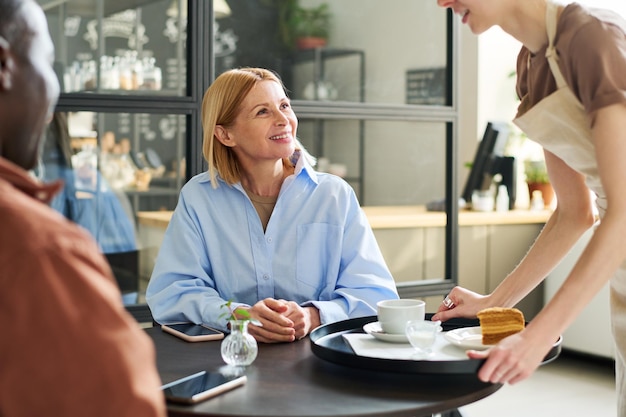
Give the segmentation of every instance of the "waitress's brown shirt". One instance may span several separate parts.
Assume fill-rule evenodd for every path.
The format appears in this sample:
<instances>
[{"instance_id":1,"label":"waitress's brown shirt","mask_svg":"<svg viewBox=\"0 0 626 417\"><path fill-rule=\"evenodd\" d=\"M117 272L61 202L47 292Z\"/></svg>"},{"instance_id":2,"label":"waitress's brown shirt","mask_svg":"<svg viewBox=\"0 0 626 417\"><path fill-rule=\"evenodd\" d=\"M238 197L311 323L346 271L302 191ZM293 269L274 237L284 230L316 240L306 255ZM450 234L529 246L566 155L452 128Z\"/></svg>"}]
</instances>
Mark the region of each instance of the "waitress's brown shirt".
<instances>
[{"instance_id":1,"label":"waitress's brown shirt","mask_svg":"<svg viewBox=\"0 0 626 417\"><path fill-rule=\"evenodd\" d=\"M588 114L592 114L599 109L617 103L626 103L626 24L622 18L616 14L605 10L584 8L576 3L565 6L558 22L555 44L559 59L559 67L567 84L582 104ZM545 55L547 44L533 56L526 47L522 47L517 60L517 92L522 101L518 109L518 117L557 89ZM528 58L530 54L530 68L528 68Z\"/></svg>"}]
</instances>

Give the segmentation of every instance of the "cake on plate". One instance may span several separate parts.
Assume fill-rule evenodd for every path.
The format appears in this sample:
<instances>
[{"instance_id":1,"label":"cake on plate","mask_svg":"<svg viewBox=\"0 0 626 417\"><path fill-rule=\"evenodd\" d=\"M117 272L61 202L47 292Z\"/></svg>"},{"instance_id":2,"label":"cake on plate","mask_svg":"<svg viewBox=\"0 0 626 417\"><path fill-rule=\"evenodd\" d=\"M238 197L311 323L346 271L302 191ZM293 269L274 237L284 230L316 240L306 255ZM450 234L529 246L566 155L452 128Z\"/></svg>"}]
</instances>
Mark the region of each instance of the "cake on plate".
<instances>
[{"instance_id":1,"label":"cake on plate","mask_svg":"<svg viewBox=\"0 0 626 417\"><path fill-rule=\"evenodd\" d=\"M482 343L485 345L492 345L497 343L504 338L523 330L525 326L525 320L523 314L519 309L514 308L492 307L478 311L477 316L480 322L480 326L482 335Z\"/></svg>"}]
</instances>

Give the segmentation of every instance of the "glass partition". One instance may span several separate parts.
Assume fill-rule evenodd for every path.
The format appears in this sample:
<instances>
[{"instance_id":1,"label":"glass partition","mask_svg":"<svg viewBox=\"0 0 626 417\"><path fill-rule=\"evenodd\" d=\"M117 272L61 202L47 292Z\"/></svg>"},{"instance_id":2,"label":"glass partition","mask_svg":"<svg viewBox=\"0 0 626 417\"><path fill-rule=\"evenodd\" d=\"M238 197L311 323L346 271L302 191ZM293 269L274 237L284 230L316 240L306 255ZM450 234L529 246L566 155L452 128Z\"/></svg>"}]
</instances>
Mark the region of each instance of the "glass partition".
<instances>
[{"instance_id":1,"label":"glass partition","mask_svg":"<svg viewBox=\"0 0 626 417\"><path fill-rule=\"evenodd\" d=\"M338 174L353 186L363 207L377 206L424 207L427 203L456 193L455 149L458 115L454 95L455 40L459 30L448 12L431 1L395 0L102 0L37 0L44 8L56 50L56 70L63 89L57 110L68 114L71 141L70 160L75 161L76 180L92 187L92 218L100 215L103 183L119 201L134 230L135 249L105 252L130 303L142 301L141 294L148 280L181 185L193 175L203 171L201 109L202 94L214 78L227 69L254 65L275 70L284 80L300 123L298 134L306 148L319 159L318 169ZM453 286L456 275L456 202L447 206L447 226L412 236L376 229L378 239L389 242L383 250L386 260L399 265L395 279L404 286L419 289L401 295L445 293ZM304 35L323 35L323 41L304 46ZM76 169L85 165L93 172L89 176ZM405 267L401 260L422 260ZM92 233L102 246L103 234Z\"/></svg>"},{"instance_id":2,"label":"glass partition","mask_svg":"<svg viewBox=\"0 0 626 417\"><path fill-rule=\"evenodd\" d=\"M434 200L444 199L445 193L446 168L444 163L446 158L446 123L374 120L337 119L317 119L301 118L299 122L298 137L307 150L318 158L317 169L339 175L352 185L362 204L367 206L424 205Z\"/></svg>"},{"instance_id":3,"label":"glass partition","mask_svg":"<svg viewBox=\"0 0 626 417\"><path fill-rule=\"evenodd\" d=\"M230 44L231 53L216 58L217 73L229 68L244 66L261 66L275 69L283 78L294 100L311 100L401 104L446 104L446 92L448 68L446 11L432 1L394 0L383 2L376 0L336 0L325 2L317 0L304 0L297 2L286 0L230 2L231 14L218 20L217 31L219 45ZM293 40L302 24L284 17L299 7L314 10L322 4L327 4L327 19L323 28L327 36L323 45L303 46ZM284 35L291 32L297 32L291 38ZM307 19L315 19L310 14Z\"/></svg>"},{"instance_id":4,"label":"glass partition","mask_svg":"<svg viewBox=\"0 0 626 417\"><path fill-rule=\"evenodd\" d=\"M298 130L299 140L311 154L324 156L318 158L317 170L333 173L342 177L352 185L362 204L366 201L365 208L386 261L390 267L399 286L418 285L442 280L445 275L445 221L443 212L441 222L416 227L414 219L405 227L381 226L377 216L396 212L394 207L388 212L378 206L406 206L401 215L426 215L425 206L430 202L443 200L446 193L446 168L445 164L447 147L446 136L446 124L441 122L413 122L409 121L309 119L300 119Z\"/></svg>"},{"instance_id":5,"label":"glass partition","mask_svg":"<svg viewBox=\"0 0 626 417\"><path fill-rule=\"evenodd\" d=\"M45 182L64 180L64 190L50 203L53 208L88 231L110 261L126 302L133 304L139 300L153 266L153 257L142 255L151 242L141 238L143 232L138 227L139 212L169 211L175 208L185 173L185 145L186 117L181 115L132 114L128 113L56 112L45 137L41 161L37 173Z\"/></svg>"},{"instance_id":6,"label":"glass partition","mask_svg":"<svg viewBox=\"0 0 626 417\"><path fill-rule=\"evenodd\" d=\"M425 205L431 201L445 198L446 187L446 123L405 122L399 121L367 121L365 125L365 151L364 164L367 168L364 192L368 205Z\"/></svg>"},{"instance_id":7,"label":"glass partition","mask_svg":"<svg viewBox=\"0 0 626 417\"><path fill-rule=\"evenodd\" d=\"M186 63L187 11L180 2L168 0L143 1L139 0L122 1L118 0L74 0L54 1L38 0L44 9L56 50L55 69L64 93L89 92L116 94L151 94L179 96L186 95Z\"/></svg>"}]
</instances>

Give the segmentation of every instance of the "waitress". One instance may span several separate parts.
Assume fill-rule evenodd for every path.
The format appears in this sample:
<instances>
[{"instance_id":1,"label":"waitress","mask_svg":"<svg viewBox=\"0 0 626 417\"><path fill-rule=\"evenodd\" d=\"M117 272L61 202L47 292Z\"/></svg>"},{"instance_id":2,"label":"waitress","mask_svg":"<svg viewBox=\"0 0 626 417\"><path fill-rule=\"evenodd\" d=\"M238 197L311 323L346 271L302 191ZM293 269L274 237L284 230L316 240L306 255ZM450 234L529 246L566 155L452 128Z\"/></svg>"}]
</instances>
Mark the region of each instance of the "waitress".
<instances>
[{"instance_id":1,"label":"waitress","mask_svg":"<svg viewBox=\"0 0 626 417\"><path fill-rule=\"evenodd\" d=\"M515 122L530 138L543 146L550 179L558 200L557 207L533 246L522 261L491 294L483 296L459 287L452 290L432 320L444 320L460 316L475 316L480 309L493 306L513 307L546 277L568 252L584 232L595 223L590 191L594 194L601 221L586 249L560 289L523 332L505 339L488 351L467 353L472 358L488 358L478 375L480 379L497 383L516 383L530 376L558 337L609 280L611 289L611 322L615 341L619 416L626 417L626 391L624 364L626 353L626 215L626 34L626 21L611 11L588 8L574 3L562 6L543 0L438 0L439 6L451 8L476 35L496 25L523 43L517 62L517 91L521 100Z\"/></svg>"}]
</instances>

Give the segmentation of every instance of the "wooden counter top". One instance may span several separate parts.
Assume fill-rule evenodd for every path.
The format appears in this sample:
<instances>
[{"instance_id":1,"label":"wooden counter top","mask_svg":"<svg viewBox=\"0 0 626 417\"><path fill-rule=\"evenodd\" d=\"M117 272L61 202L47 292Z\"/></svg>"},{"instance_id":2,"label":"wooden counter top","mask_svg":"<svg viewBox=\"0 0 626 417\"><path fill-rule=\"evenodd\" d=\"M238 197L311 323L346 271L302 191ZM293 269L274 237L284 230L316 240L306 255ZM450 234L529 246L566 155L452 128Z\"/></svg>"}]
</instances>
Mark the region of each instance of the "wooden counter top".
<instances>
[{"instance_id":1,"label":"wooden counter top","mask_svg":"<svg viewBox=\"0 0 626 417\"><path fill-rule=\"evenodd\" d=\"M443 227L446 223L446 215L442 212L428 212L424 206L365 206L363 209L373 229L409 228L428 227ZM485 212L463 211L459 212L459 226L494 225L537 224L542 224L546 222L551 214L550 210L535 211L523 210L514 210L507 212ZM137 213L139 225L161 228L166 229L172 215L173 211L142 211Z\"/></svg>"},{"instance_id":2,"label":"wooden counter top","mask_svg":"<svg viewBox=\"0 0 626 417\"><path fill-rule=\"evenodd\" d=\"M173 213L173 211L138 211L137 214L137 220L140 225L165 229L169 223Z\"/></svg>"}]
</instances>

